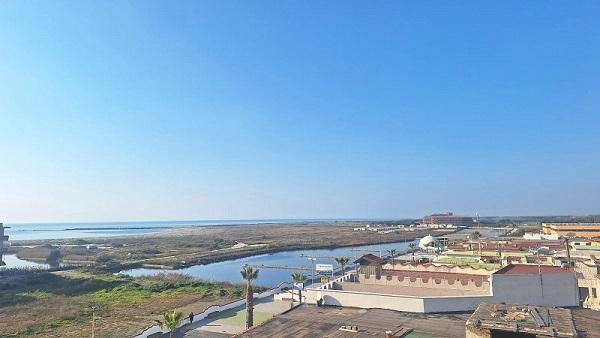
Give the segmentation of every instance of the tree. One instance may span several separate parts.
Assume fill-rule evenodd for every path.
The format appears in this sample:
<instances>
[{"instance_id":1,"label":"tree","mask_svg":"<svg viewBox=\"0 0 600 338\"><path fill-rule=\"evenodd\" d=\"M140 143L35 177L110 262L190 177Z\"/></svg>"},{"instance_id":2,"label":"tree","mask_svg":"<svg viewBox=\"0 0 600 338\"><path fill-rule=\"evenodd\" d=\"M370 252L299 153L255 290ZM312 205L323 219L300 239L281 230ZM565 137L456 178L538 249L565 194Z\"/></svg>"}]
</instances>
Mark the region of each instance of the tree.
<instances>
[{"instance_id":1,"label":"tree","mask_svg":"<svg viewBox=\"0 0 600 338\"><path fill-rule=\"evenodd\" d=\"M473 240L479 240L481 237L481 233L479 231L475 231L470 234L470 238Z\"/></svg>"},{"instance_id":2,"label":"tree","mask_svg":"<svg viewBox=\"0 0 600 338\"><path fill-rule=\"evenodd\" d=\"M301 272L296 272L291 275L291 276L294 283L302 283L306 280L306 276ZM302 303L302 289L299 289L299 303ZM292 304L293 302L293 288L292 290Z\"/></svg>"},{"instance_id":3,"label":"tree","mask_svg":"<svg viewBox=\"0 0 600 338\"><path fill-rule=\"evenodd\" d=\"M417 246L417 244L415 243L410 243L409 246L411 250L411 261L414 261L414 252Z\"/></svg>"},{"instance_id":4,"label":"tree","mask_svg":"<svg viewBox=\"0 0 600 338\"><path fill-rule=\"evenodd\" d=\"M253 326L253 296L252 281L258 278L259 271L257 268L255 271L252 267L245 265L240 272L242 277L246 282L246 309L247 313L246 318L246 327L247 329Z\"/></svg>"},{"instance_id":5,"label":"tree","mask_svg":"<svg viewBox=\"0 0 600 338\"><path fill-rule=\"evenodd\" d=\"M395 249L388 249L387 252L390 256L391 258L391 262L393 266L395 262L394 261L396 254L397 250Z\"/></svg>"},{"instance_id":6,"label":"tree","mask_svg":"<svg viewBox=\"0 0 600 338\"><path fill-rule=\"evenodd\" d=\"M58 267L60 264L60 260L61 262L62 255L59 249L51 249L47 258L46 259L46 263L52 267Z\"/></svg>"},{"instance_id":7,"label":"tree","mask_svg":"<svg viewBox=\"0 0 600 338\"><path fill-rule=\"evenodd\" d=\"M165 328L169 330L169 337L171 338L173 337L173 333L177 330L177 326L178 326L183 316L183 314L174 310L171 312L167 312L163 314L163 321L157 320L155 321L160 325L161 329L165 329Z\"/></svg>"},{"instance_id":8,"label":"tree","mask_svg":"<svg viewBox=\"0 0 600 338\"><path fill-rule=\"evenodd\" d=\"M477 240L478 244L478 249L480 257L481 255L481 241L480 243L481 234L479 231L475 231L470 234L470 239L475 240Z\"/></svg>"},{"instance_id":9,"label":"tree","mask_svg":"<svg viewBox=\"0 0 600 338\"><path fill-rule=\"evenodd\" d=\"M348 264L350 260L348 257L336 257L335 260L340 266L342 270L342 275L344 275L345 269L345 268Z\"/></svg>"}]
</instances>

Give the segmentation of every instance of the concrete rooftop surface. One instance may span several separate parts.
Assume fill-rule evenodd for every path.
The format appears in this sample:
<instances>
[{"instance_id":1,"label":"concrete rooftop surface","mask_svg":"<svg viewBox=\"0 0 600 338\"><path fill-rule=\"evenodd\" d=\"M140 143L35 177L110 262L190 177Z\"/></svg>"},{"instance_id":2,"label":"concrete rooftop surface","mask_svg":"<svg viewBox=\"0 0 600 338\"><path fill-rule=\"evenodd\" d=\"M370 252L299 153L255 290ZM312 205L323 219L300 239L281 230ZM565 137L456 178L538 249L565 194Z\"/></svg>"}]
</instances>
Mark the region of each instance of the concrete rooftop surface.
<instances>
[{"instance_id":1,"label":"concrete rooftop surface","mask_svg":"<svg viewBox=\"0 0 600 338\"><path fill-rule=\"evenodd\" d=\"M402 328L412 328L413 332L405 337L433 338L460 337L465 337L465 324L470 315L469 313L451 314L429 314L409 313L379 309L367 309L328 307L318 307L311 305L302 305L235 337L280 337L311 338L318 337L339 338L344 337L349 338L384 337L386 330L396 331ZM340 326L358 326L358 332L339 331Z\"/></svg>"}]
</instances>

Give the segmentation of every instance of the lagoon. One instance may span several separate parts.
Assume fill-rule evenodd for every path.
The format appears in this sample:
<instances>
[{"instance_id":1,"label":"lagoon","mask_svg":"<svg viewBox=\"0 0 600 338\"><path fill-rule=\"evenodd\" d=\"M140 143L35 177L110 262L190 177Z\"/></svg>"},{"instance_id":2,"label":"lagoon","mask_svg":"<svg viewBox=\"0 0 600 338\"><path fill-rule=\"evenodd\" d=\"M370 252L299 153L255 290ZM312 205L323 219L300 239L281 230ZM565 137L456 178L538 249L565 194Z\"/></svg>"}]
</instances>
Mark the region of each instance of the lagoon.
<instances>
[{"instance_id":1,"label":"lagoon","mask_svg":"<svg viewBox=\"0 0 600 338\"><path fill-rule=\"evenodd\" d=\"M307 257L349 257L353 261L364 254L371 252L377 255L381 252L386 256L386 250L394 248L399 252L409 249L409 243L418 243L418 240L410 240L405 242L369 245L331 249L320 249L308 250L286 251L270 254L259 255L204 265L197 265L186 268L174 270L168 269L151 269L143 268L121 271L120 273L132 276L153 275L161 273L181 273L208 280L223 281L234 283L241 283L240 271L243 265L247 264L254 265L264 265L298 267L306 268L311 270L298 270L290 269L283 270L262 268L255 284L272 288L283 282L290 282L292 272L301 271L306 275L310 277L312 269L312 261ZM313 263L318 264L333 264L336 268L338 267L333 258L317 258Z\"/></svg>"}]
</instances>

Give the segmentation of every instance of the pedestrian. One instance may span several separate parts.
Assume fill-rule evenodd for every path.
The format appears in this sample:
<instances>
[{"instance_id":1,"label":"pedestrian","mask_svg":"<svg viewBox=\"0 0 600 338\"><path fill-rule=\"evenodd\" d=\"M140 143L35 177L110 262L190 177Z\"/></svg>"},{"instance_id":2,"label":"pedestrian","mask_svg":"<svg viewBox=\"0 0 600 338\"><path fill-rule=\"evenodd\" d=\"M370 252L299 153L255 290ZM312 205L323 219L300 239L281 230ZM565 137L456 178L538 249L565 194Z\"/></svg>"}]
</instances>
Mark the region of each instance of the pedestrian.
<instances>
[{"instance_id":1,"label":"pedestrian","mask_svg":"<svg viewBox=\"0 0 600 338\"><path fill-rule=\"evenodd\" d=\"M190 312L189 317L188 315L189 319L190 324L193 322L194 316L193 312Z\"/></svg>"}]
</instances>

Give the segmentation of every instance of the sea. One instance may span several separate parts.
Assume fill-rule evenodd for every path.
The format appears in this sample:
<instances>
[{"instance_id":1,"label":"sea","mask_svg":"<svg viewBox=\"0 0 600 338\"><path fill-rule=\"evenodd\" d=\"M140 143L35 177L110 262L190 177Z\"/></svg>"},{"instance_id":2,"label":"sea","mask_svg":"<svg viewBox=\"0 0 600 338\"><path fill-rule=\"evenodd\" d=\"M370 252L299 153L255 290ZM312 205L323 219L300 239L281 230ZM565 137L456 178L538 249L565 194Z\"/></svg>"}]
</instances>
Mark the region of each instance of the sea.
<instances>
[{"instance_id":1,"label":"sea","mask_svg":"<svg viewBox=\"0 0 600 338\"><path fill-rule=\"evenodd\" d=\"M116 222L74 223L5 223L4 226L8 228L4 231L11 241L22 240L67 239L94 237L129 236L163 232L179 228L190 227L199 227L215 225L232 225L255 224L284 223L299 223L333 221L364 221L357 219L255 219L253 220L200 220L178 221L150 221Z\"/></svg>"}]
</instances>

